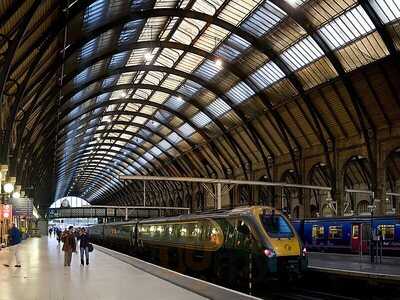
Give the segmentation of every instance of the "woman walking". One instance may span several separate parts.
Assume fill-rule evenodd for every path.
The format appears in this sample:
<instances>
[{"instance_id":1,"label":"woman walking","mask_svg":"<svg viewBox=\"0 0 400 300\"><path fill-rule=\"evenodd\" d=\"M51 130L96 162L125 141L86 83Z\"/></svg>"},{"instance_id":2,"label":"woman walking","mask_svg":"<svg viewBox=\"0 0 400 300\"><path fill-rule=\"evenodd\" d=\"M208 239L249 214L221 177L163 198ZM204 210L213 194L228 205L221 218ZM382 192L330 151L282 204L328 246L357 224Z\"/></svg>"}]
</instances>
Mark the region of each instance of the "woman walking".
<instances>
[{"instance_id":1,"label":"woman walking","mask_svg":"<svg viewBox=\"0 0 400 300\"><path fill-rule=\"evenodd\" d=\"M89 236L87 230L84 228L82 228L80 232L79 238L80 242L80 251L81 265L84 265L84 254L86 258L86 265L89 265Z\"/></svg>"}]
</instances>

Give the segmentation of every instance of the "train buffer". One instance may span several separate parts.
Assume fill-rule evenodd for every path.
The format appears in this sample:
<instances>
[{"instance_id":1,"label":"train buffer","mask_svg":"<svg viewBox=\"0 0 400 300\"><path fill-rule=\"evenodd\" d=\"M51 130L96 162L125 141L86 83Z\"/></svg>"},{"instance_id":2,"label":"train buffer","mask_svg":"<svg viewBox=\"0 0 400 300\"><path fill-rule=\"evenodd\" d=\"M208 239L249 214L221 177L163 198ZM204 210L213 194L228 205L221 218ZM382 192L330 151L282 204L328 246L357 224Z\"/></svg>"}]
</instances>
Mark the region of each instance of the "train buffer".
<instances>
[{"instance_id":1,"label":"train buffer","mask_svg":"<svg viewBox=\"0 0 400 300\"><path fill-rule=\"evenodd\" d=\"M359 255L330 253L310 252L309 255L309 270L317 272L329 273L346 276L374 279L384 281L400 281L400 257L390 257L386 256L382 257L382 263L370 264L370 259L368 255L363 255L361 258Z\"/></svg>"},{"instance_id":2,"label":"train buffer","mask_svg":"<svg viewBox=\"0 0 400 300\"><path fill-rule=\"evenodd\" d=\"M11 299L26 300L39 299L43 300L58 299L147 299L180 300L227 299L233 300L240 299L259 299L254 297L171 271L117 252L95 245L95 249L91 256L90 266L80 266L79 253L73 255L71 268L63 266L63 253L55 238L32 238L23 242L20 247L21 268L7 268L2 265L8 262L9 249L5 248L0 251L0 281L1 299Z\"/></svg>"}]
</instances>

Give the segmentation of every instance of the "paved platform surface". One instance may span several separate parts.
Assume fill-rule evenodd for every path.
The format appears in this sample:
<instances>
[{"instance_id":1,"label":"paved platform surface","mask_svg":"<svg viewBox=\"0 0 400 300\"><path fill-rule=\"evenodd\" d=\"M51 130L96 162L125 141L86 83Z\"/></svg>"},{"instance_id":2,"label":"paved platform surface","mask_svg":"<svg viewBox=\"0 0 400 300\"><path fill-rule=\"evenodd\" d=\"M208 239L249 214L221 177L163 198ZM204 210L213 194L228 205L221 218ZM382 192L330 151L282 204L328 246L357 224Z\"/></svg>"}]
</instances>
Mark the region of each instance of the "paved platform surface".
<instances>
[{"instance_id":1,"label":"paved platform surface","mask_svg":"<svg viewBox=\"0 0 400 300\"><path fill-rule=\"evenodd\" d=\"M396 257L382 257L382 264L377 263L373 264L369 263L370 257L367 255L363 255L362 259L359 255L343 254L325 253L309 252L309 267L311 270L345 274L355 276L375 278L396 280L400 280L400 258Z\"/></svg>"},{"instance_id":2,"label":"paved platform surface","mask_svg":"<svg viewBox=\"0 0 400 300\"><path fill-rule=\"evenodd\" d=\"M197 294L154 276L100 251L93 251L90 266L80 267L80 260L78 255L73 255L71 267L63 267L63 253L54 238L41 237L28 239L22 243L20 254L23 268L7 268L2 265L7 262L9 252L7 248L0 251L0 300L78 300L83 299L87 300L96 299L149 299L178 300L207 299Z\"/></svg>"}]
</instances>

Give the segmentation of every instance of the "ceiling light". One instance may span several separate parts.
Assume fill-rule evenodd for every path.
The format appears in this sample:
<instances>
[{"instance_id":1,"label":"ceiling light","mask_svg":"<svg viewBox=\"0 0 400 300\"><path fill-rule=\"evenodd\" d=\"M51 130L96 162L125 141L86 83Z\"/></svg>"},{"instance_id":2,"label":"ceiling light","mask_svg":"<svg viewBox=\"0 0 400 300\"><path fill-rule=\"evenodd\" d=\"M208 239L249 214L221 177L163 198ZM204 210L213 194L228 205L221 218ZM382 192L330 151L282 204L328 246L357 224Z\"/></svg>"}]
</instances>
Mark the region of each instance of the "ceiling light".
<instances>
[{"instance_id":1,"label":"ceiling light","mask_svg":"<svg viewBox=\"0 0 400 300\"><path fill-rule=\"evenodd\" d=\"M8 182L9 183L5 183L3 187L3 188L6 194L7 193L12 193L14 190L14 186L13 184Z\"/></svg>"},{"instance_id":2,"label":"ceiling light","mask_svg":"<svg viewBox=\"0 0 400 300\"><path fill-rule=\"evenodd\" d=\"M20 198L20 192L17 191L13 193L12 196L12 197L16 199Z\"/></svg>"},{"instance_id":3,"label":"ceiling light","mask_svg":"<svg viewBox=\"0 0 400 300\"><path fill-rule=\"evenodd\" d=\"M222 68L223 62L221 59L217 59L215 62L216 67L221 68Z\"/></svg>"}]
</instances>

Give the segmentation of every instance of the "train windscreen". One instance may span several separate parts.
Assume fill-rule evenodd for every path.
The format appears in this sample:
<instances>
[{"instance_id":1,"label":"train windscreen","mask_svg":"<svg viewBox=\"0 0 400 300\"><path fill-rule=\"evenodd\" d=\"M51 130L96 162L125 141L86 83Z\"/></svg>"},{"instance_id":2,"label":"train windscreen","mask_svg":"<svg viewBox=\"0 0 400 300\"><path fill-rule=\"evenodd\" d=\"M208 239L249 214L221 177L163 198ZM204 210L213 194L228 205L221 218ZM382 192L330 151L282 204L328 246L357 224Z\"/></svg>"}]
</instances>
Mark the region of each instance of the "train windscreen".
<instances>
[{"instance_id":1,"label":"train windscreen","mask_svg":"<svg viewBox=\"0 0 400 300\"><path fill-rule=\"evenodd\" d=\"M264 228L269 236L279 238L289 238L294 236L293 231L284 217L280 215L270 214L263 214L259 216L261 217L260 218Z\"/></svg>"}]
</instances>

